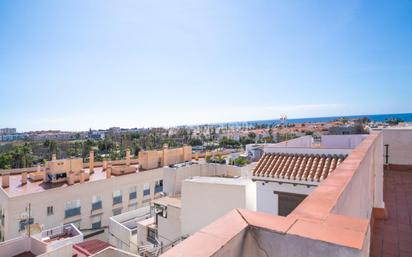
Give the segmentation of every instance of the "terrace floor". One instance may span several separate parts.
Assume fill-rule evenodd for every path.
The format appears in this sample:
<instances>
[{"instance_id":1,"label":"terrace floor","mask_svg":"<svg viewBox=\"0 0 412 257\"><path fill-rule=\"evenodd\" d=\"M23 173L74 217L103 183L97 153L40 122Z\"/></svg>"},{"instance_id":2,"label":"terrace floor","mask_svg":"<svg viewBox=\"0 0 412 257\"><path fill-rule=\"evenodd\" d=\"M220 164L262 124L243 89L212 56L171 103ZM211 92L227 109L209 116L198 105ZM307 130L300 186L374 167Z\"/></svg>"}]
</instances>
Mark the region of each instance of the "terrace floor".
<instances>
[{"instance_id":1,"label":"terrace floor","mask_svg":"<svg viewBox=\"0 0 412 257\"><path fill-rule=\"evenodd\" d=\"M392 170L384 172L384 199L388 215L388 220L376 220L374 225L370 256L373 257L412 257L412 171L397 171Z\"/></svg>"}]
</instances>

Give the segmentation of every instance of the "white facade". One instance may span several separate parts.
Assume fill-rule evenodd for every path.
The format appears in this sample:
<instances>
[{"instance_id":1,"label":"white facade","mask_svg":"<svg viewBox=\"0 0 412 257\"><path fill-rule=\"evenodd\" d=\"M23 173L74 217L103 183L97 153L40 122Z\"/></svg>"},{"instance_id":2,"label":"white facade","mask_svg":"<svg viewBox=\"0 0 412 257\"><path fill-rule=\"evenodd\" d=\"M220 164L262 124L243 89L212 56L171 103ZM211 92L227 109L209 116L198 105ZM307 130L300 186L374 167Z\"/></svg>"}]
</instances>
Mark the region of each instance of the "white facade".
<instances>
[{"instance_id":1,"label":"white facade","mask_svg":"<svg viewBox=\"0 0 412 257\"><path fill-rule=\"evenodd\" d=\"M30 252L35 255L41 257L73 257L72 249L72 245L83 241L83 235L73 224L66 224L68 225L61 226L35 234L31 236L22 236L0 243L0 257L8 257L17 255L26 252Z\"/></svg>"},{"instance_id":2,"label":"white facade","mask_svg":"<svg viewBox=\"0 0 412 257\"><path fill-rule=\"evenodd\" d=\"M150 201L155 198L155 187L156 183L163 179L163 168L135 173L92 181L46 189L30 191L16 195L10 196L2 187L0 190L0 209L4 215L4 219L0 223L0 231L4 239L7 240L25 234L25 230L21 230L20 222L23 214L27 213L28 204L31 203L31 213L30 215L33 219L33 223L39 224L45 229L68 223L76 224L81 229L90 229L94 226L101 227L109 226L109 218L114 215L127 211L132 210L144 205L149 205ZM136 192L131 198L131 188L135 188ZM99 168L95 168L95 172L99 172ZM149 188L144 192L145 185ZM67 206L72 207L69 211ZM121 195L116 195L119 191ZM100 215L100 219L95 217ZM95 222L100 220L100 224Z\"/></svg>"},{"instance_id":3,"label":"white facade","mask_svg":"<svg viewBox=\"0 0 412 257\"><path fill-rule=\"evenodd\" d=\"M313 191L316 186L314 185L297 184L271 181L256 181L257 199L257 211L262 212L278 215L278 211L279 203L278 194L279 192L290 193L301 195L309 195Z\"/></svg>"},{"instance_id":4,"label":"white facade","mask_svg":"<svg viewBox=\"0 0 412 257\"><path fill-rule=\"evenodd\" d=\"M383 144L388 146L388 164L407 165L412 165L412 129L404 128L395 128L391 129L382 129L383 135ZM384 153L386 156L386 150L384 147ZM386 160L384 157L384 163Z\"/></svg>"},{"instance_id":5,"label":"white facade","mask_svg":"<svg viewBox=\"0 0 412 257\"><path fill-rule=\"evenodd\" d=\"M146 206L140 208L117 215L110 218L109 225L109 243L117 248L133 253L137 253L139 244L137 242L137 234L139 233L138 229L137 222L148 218L152 216L150 210L150 206Z\"/></svg>"},{"instance_id":6,"label":"white facade","mask_svg":"<svg viewBox=\"0 0 412 257\"><path fill-rule=\"evenodd\" d=\"M184 180L182 186L182 211L181 216L182 232L182 236L190 235L232 210L238 208L252 210L256 211L256 184L249 179L238 178L200 177Z\"/></svg>"}]
</instances>

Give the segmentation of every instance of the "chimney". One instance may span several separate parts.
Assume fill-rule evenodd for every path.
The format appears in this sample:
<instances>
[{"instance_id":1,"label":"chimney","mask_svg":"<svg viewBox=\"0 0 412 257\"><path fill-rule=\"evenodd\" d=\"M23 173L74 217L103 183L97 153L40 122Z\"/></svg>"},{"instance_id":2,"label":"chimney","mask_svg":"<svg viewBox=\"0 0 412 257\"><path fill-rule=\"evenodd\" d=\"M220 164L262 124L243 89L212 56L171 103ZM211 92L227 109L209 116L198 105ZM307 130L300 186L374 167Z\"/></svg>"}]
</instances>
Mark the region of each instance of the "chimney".
<instances>
[{"instance_id":1,"label":"chimney","mask_svg":"<svg viewBox=\"0 0 412 257\"><path fill-rule=\"evenodd\" d=\"M130 149L127 149L126 152L126 166L130 166Z\"/></svg>"},{"instance_id":2,"label":"chimney","mask_svg":"<svg viewBox=\"0 0 412 257\"><path fill-rule=\"evenodd\" d=\"M85 174L86 173L82 172L80 174L80 182L81 184L85 182Z\"/></svg>"},{"instance_id":3,"label":"chimney","mask_svg":"<svg viewBox=\"0 0 412 257\"><path fill-rule=\"evenodd\" d=\"M2 176L2 187L5 188L9 187L10 174L8 173L3 173Z\"/></svg>"},{"instance_id":4,"label":"chimney","mask_svg":"<svg viewBox=\"0 0 412 257\"><path fill-rule=\"evenodd\" d=\"M108 166L108 161L105 159L104 158L102 165L103 170L107 170Z\"/></svg>"},{"instance_id":5,"label":"chimney","mask_svg":"<svg viewBox=\"0 0 412 257\"><path fill-rule=\"evenodd\" d=\"M57 156L54 152L52 155L52 161L55 161L57 158Z\"/></svg>"},{"instance_id":6,"label":"chimney","mask_svg":"<svg viewBox=\"0 0 412 257\"><path fill-rule=\"evenodd\" d=\"M22 172L21 177L21 184L23 185L27 184L27 172Z\"/></svg>"},{"instance_id":7,"label":"chimney","mask_svg":"<svg viewBox=\"0 0 412 257\"><path fill-rule=\"evenodd\" d=\"M162 166L167 166L168 164L168 146L169 145L165 144L163 146L163 155L162 162Z\"/></svg>"},{"instance_id":8,"label":"chimney","mask_svg":"<svg viewBox=\"0 0 412 257\"><path fill-rule=\"evenodd\" d=\"M74 174L70 173L69 174L68 179L68 183L69 185L73 185L75 181Z\"/></svg>"},{"instance_id":9,"label":"chimney","mask_svg":"<svg viewBox=\"0 0 412 257\"><path fill-rule=\"evenodd\" d=\"M89 156L89 170L90 174L92 174L94 170L94 151L90 151Z\"/></svg>"},{"instance_id":10,"label":"chimney","mask_svg":"<svg viewBox=\"0 0 412 257\"><path fill-rule=\"evenodd\" d=\"M108 165L108 168L106 170L106 178L111 178L112 165L111 161Z\"/></svg>"}]
</instances>

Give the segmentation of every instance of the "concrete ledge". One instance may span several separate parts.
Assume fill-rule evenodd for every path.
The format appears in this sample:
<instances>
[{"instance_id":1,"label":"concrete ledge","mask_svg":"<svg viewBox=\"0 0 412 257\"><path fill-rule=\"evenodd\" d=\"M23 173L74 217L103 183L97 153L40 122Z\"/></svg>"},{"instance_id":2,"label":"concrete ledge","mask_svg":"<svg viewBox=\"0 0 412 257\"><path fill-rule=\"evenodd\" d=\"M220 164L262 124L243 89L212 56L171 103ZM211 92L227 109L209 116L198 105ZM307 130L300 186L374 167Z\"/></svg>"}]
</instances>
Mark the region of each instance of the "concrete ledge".
<instances>
[{"instance_id":1,"label":"concrete ledge","mask_svg":"<svg viewBox=\"0 0 412 257\"><path fill-rule=\"evenodd\" d=\"M384 166L385 170L389 170L404 171L411 171L412 173L412 165L396 164L385 164Z\"/></svg>"}]
</instances>

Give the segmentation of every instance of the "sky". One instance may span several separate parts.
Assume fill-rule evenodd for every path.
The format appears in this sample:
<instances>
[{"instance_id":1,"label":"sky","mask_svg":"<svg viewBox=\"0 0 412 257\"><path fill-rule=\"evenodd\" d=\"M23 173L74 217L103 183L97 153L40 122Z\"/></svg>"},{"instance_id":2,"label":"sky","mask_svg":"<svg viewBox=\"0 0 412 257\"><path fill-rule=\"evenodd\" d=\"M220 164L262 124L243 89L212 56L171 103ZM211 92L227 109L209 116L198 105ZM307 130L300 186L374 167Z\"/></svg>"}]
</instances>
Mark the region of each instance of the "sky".
<instances>
[{"instance_id":1,"label":"sky","mask_svg":"<svg viewBox=\"0 0 412 257\"><path fill-rule=\"evenodd\" d=\"M290 1L264 0L207 0L112 0L82 0L36 1L2 0L0 4L0 127L15 127L20 131L55 129L76 131L117 126L126 128L177 125L250 120L277 119L283 114L295 118L369 114L402 113L412 112L412 0L387 1L371 0Z\"/></svg>"}]
</instances>

